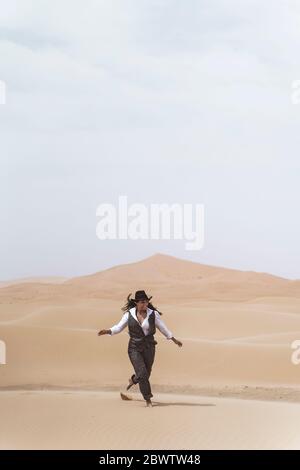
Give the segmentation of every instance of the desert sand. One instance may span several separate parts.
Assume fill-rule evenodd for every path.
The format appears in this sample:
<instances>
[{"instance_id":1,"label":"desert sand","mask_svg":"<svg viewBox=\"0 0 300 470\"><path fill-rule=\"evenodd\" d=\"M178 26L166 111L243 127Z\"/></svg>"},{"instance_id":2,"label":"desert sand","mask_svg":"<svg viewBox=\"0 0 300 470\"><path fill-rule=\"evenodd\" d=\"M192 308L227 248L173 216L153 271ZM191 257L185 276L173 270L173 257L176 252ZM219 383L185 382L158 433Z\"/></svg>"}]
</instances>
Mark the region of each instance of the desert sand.
<instances>
[{"instance_id":1,"label":"desert sand","mask_svg":"<svg viewBox=\"0 0 300 470\"><path fill-rule=\"evenodd\" d=\"M6 365L0 365L0 399L1 417L0 448L192 448L300 448L300 367L291 362L291 342L300 339L300 281L281 278L267 273L248 272L199 264L165 255L158 254L138 262L119 266L90 275L59 281L32 279L0 286L0 339L5 341L7 350ZM132 370L127 354L128 335L126 330L116 336L97 337L97 332L118 322L122 314L121 309L128 294L144 288L153 298L153 304L163 312L162 318L175 336L184 343L181 349L157 332L156 358L151 378L155 407L147 410L137 388L130 394L134 399L127 402L121 400L119 392L124 390ZM152 420L144 421L145 412Z\"/></svg>"},{"instance_id":2,"label":"desert sand","mask_svg":"<svg viewBox=\"0 0 300 470\"><path fill-rule=\"evenodd\" d=\"M17 392L2 392L0 404L1 421L6 424L0 428L0 449L79 449L233 449L292 449L300 447L299 425L300 415L300 404L281 403L184 395L158 393L151 409L146 408L140 396L134 393L132 401L121 401L115 392L59 391L21 391Z\"/></svg>"}]
</instances>

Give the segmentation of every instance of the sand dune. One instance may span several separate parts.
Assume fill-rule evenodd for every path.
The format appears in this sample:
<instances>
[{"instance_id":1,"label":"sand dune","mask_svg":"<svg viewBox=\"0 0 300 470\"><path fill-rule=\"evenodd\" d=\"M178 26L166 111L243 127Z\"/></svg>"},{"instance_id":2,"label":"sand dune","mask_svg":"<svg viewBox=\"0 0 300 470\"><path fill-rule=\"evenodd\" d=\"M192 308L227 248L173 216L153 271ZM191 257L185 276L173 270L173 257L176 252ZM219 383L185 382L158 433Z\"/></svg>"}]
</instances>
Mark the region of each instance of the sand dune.
<instances>
[{"instance_id":1,"label":"sand dune","mask_svg":"<svg viewBox=\"0 0 300 470\"><path fill-rule=\"evenodd\" d=\"M147 285L148 290L163 302L181 302L184 297L196 301L200 299L243 301L254 299L258 297L287 297L300 299L300 283L298 282L263 273L249 272L209 266L178 259L170 256L159 254L138 262L112 268L91 275L70 279L60 284L47 284L32 282L20 283L0 288L0 302L10 301L19 302L31 301L32 299L48 301L54 298L59 299L66 297L73 298L83 297L103 299L117 299L121 301L126 297L128 293L134 291L137 285Z\"/></svg>"},{"instance_id":2,"label":"sand dune","mask_svg":"<svg viewBox=\"0 0 300 470\"><path fill-rule=\"evenodd\" d=\"M0 281L0 288L11 286L17 284L32 283L53 284L59 284L64 282L69 279L65 277L55 276L50 276L46 277L35 277L23 278L14 280L6 281Z\"/></svg>"},{"instance_id":3,"label":"sand dune","mask_svg":"<svg viewBox=\"0 0 300 470\"><path fill-rule=\"evenodd\" d=\"M151 409L146 409L142 400L137 396L134 401L121 401L116 392L20 392L1 392L0 409L1 417L7 426L0 428L0 449L124 449L285 449L300 449L299 433L300 405L285 403L271 403L254 401L170 394L158 394ZM151 415L151 419L145 419L145 414Z\"/></svg>"},{"instance_id":4,"label":"sand dune","mask_svg":"<svg viewBox=\"0 0 300 470\"><path fill-rule=\"evenodd\" d=\"M158 345L151 380L155 396L174 404L159 406L155 411L157 419L164 419L167 413L171 424L179 412L182 420L184 413L188 412L186 424L181 424L167 437L160 426L161 448L176 448L179 442L184 443L184 432L190 433L189 446L212 448L220 443L225 448L230 448L235 443L241 448L263 446L284 447L299 446L294 423L299 412L300 394L300 367L291 362L291 343L300 337L300 281L293 281L262 273L246 272L203 265L163 255L155 255L143 261L113 268L94 274L66 280L62 283L26 282L11 284L0 289L0 338L7 343L7 364L0 366L1 403L7 420L13 416L12 399L17 403L19 411L6 436L1 436L0 447L7 447L54 446L82 445L93 447L98 429L107 430L109 425L106 419L100 426L98 413L92 412L92 403L109 416L117 410L124 414L124 422L114 444L117 449L125 445L122 436L130 431L125 404L119 401L118 392L123 389L132 370L127 354L128 335L126 331L115 337L97 337L97 331L117 323L122 316L121 308L128 293L141 288L153 295L153 302L163 313L162 317L175 336L182 340L185 345L181 349L157 332ZM51 430L55 425L55 417L65 406L65 400L68 404L66 410L70 419L61 427L67 433L68 424L73 423L77 438L72 443L66 437L59 441ZM236 433L232 438L225 432L233 412L239 426L248 415L253 427L253 435L243 438ZM201 395L223 398L218 404L218 411L199 406ZM248 404L249 400L272 400L272 404L265 405L270 412L269 422L261 423L262 403L258 402ZM284 416L295 416L287 425L287 435L271 430ZM34 400L35 406L31 424L20 426L20 419L28 419L27 413ZM144 412L141 401L133 401L130 405L137 417ZM270 439L254 432L255 420L271 435ZM213 439L213 427L211 423L211 433L205 434L205 428L209 419L219 430ZM80 402L86 411L86 420L77 412ZM53 420L47 410L43 412L45 400L53 411ZM228 401L228 397L244 398L244 403ZM143 439L136 436L135 447L143 446ZM110 444L109 437L98 442L105 447ZM40 415L45 417L48 428L43 428ZM34 389L53 391L34 394ZM158 448L158 440L153 439L152 446ZM117 425L112 423L110 428L113 433ZM84 423L82 430L79 426L81 418ZM71 391L67 394L61 391L65 388ZM294 401L285 405L279 401ZM15 392L4 391L15 387ZM90 440L84 435L89 432Z\"/></svg>"},{"instance_id":5,"label":"sand dune","mask_svg":"<svg viewBox=\"0 0 300 470\"><path fill-rule=\"evenodd\" d=\"M127 355L127 334L123 333L117 337L97 338L97 330L88 326L84 329L76 327L71 328L42 326L2 325L1 336L7 344L7 365L1 368L0 386L31 384L80 385L84 384L98 388L104 385L125 384L132 371ZM299 370L291 361L290 335L287 342L261 342L226 339L199 338L191 336L191 330L189 336L179 335L185 345L181 350L158 333L157 365L153 372L152 380L154 385L161 386L167 385L177 390L176 386L200 388L209 385L224 387L229 384L244 385L258 385L300 387Z\"/></svg>"}]
</instances>

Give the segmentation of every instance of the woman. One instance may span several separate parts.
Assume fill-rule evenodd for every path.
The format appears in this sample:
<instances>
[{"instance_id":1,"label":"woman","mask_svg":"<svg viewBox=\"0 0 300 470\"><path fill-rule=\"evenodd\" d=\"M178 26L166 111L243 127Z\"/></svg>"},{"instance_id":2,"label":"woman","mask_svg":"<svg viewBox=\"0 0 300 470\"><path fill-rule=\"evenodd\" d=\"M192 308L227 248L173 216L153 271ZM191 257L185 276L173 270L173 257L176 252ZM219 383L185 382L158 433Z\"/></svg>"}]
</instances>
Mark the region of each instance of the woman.
<instances>
[{"instance_id":1,"label":"woman","mask_svg":"<svg viewBox=\"0 0 300 470\"><path fill-rule=\"evenodd\" d=\"M181 348L182 342L176 339L160 318L161 313L156 310L150 302L152 297L147 297L145 291L140 291L136 291L134 299L130 299L130 294L128 295L126 304L122 309L124 313L119 323L106 330L99 331L98 336L108 334L112 335L120 333L127 325L130 337L128 347L128 354L131 362L134 368L135 372L130 378L127 390L133 385L139 383L139 387L147 406L152 406L151 397L153 397L149 380L155 355L155 347L157 343L154 338L156 331L156 327L161 331L168 340L170 339Z\"/></svg>"}]
</instances>

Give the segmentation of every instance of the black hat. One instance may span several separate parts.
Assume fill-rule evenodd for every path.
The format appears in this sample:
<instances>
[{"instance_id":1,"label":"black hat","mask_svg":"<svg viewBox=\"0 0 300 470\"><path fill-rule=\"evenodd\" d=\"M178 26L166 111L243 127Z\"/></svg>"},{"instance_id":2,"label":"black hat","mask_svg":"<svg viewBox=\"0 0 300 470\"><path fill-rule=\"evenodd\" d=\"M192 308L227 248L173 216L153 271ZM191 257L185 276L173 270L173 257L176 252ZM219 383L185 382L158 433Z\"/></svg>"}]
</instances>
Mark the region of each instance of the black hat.
<instances>
[{"instance_id":1,"label":"black hat","mask_svg":"<svg viewBox=\"0 0 300 470\"><path fill-rule=\"evenodd\" d=\"M152 297L151 295L148 299L148 297L145 292L144 290L138 290L140 291L136 291L135 296L135 298L131 300L135 300L133 301L137 302L141 300L146 300L150 301Z\"/></svg>"}]
</instances>

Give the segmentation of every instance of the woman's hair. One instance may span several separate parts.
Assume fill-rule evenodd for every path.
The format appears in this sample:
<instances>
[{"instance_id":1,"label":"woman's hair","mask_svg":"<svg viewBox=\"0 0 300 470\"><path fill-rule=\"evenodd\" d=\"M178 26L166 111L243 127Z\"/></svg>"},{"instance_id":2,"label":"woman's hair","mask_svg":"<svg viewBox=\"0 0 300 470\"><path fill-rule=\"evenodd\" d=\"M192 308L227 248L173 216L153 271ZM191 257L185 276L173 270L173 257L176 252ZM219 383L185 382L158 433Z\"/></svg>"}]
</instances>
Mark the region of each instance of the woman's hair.
<instances>
[{"instance_id":1,"label":"woman's hair","mask_svg":"<svg viewBox=\"0 0 300 470\"><path fill-rule=\"evenodd\" d=\"M131 292L127 297L127 301L123 307L122 306L122 311L126 312L127 311L132 308L136 306L136 303L133 298L132 300L130 297L132 294ZM162 315L162 311L161 313L157 308L153 306L153 304L149 302L148 307L149 308L153 310L155 310L161 315Z\"/></svg>"}]
</instances>

